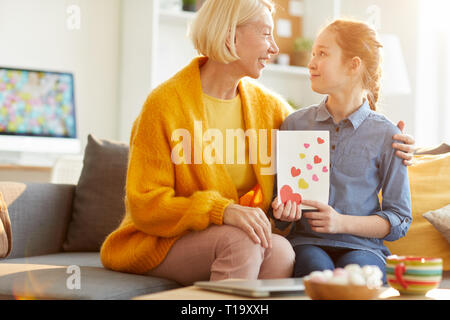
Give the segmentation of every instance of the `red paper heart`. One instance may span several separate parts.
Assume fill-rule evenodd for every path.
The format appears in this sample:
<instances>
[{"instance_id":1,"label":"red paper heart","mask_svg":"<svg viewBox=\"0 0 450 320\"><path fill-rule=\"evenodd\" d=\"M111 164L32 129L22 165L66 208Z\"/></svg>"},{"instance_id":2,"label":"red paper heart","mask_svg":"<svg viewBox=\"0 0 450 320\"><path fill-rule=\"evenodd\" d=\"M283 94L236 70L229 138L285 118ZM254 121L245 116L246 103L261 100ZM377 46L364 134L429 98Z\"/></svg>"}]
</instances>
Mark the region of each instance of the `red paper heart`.
<instances>
[{"instance_id":1,"label":"red paper heart","mask_svg":"<svg viewBox=\"0 0 450 320\"><path fill-rule=\"evenodd\" d=\"M310 144L306 143L305 142L304 146L307 150L310 146Z\"/></svg>"},{"instance_id":2,"label":"red paper heart","mask_svg":"<svg viewBox=\"0 0 450 320\"><path fill-rule=\"evenodd\" d=\"M297 167L292 167L291 170L291 174L293 178L294 176L294 178L300 175L301 174L301 170L296 168Z\"/></svg>"},{"instance_id":3,"label":"red paper heart","mask_svg":"<svg viewBox=\"0 0 450 320\"><path fill-rule=\"evenodd\" d=\"M290 200L297 203L297 205L300 205L302 201L302 199L301 195L297 193L293 193L293 192L292 188L288 185L284 185L281 189L280 192L281 202L284 204L288 201Z\"/></svg>"},{"instance_id":4,"label":"red paper heart","mask_svg":"<svg viewBox=\"0 0 450 320\"><path fill-rule=\"evenodd\" d=\"M321 163L322 161L322 159L320 157L316 156L314 158L314 163L317 164Z\"/></svg>"},{"instance_id":5,"label":"red paper heart","mask_svg":"<svg viewBox=\"0 0 450 320\"><path fill-rule=\"evenodd\" d=\"M326 173L328 172L328 168L324 166L322 170L325 174Z\"/></svg>"},{"instance_id":6,"label":"red paper heart","mask_svg":"<svg viewBox=\"0 0 450 320\"><path fill-rule=\"evenodd\" d=\"M317 137L317 140L319 144L322 144L326 141L324 140L319 137L318 139Z\"/></svg>"}]
</instances>

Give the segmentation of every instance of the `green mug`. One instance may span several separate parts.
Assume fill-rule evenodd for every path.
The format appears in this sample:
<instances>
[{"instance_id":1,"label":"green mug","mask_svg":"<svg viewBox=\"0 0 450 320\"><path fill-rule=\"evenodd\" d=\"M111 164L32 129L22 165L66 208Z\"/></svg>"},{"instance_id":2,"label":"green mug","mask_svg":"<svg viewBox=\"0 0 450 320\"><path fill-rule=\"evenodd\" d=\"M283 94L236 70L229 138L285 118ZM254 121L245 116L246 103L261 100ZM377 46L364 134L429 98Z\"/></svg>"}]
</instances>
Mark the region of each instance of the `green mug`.
<instances>
[{"instance_id":1,"label":"green mug","mask_svg":"<svg viewBox=\"0 0 450 320\"><path fill-rule=\"evenodd\" d=\"M438 287L442 278L442 258L436 258L416 256L401 256L393 255L386 258L386 278L389 285L393 288L397 290L402 294L408 294L425 295L428 291Z\"/></svg>"}]
</instances>

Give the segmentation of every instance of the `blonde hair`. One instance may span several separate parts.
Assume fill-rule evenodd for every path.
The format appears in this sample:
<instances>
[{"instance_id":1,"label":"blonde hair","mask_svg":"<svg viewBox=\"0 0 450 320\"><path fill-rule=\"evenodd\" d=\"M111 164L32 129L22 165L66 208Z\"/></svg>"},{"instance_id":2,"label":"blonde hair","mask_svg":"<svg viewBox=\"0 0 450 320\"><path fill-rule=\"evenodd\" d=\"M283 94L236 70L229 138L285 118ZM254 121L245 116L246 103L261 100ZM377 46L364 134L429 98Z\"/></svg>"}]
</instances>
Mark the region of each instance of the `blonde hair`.
<instances>
[{"instance_id":1,"label":"blonde hair","mask_svg":"<svg viewBox=\"0 0 450 320\"><path fill-rule=\"evenodd\" d=\"M195 49L202 55L206 56L213 60L224 63L229 63L240 59L236 52L234 40L237 27L250 21L256 16L266 7L273 15L274 9L274 5L272 0L207 0L198 12L197 16L190 26L188 34L192 41Z\"/></svg>"},{"instance_id":2,"label":"blonde hair","mask_svg":"<svg viewBox=\"0 0 450 320\"><path fill-rule=\"evenodd\" d=\"M377 38L376 31L367 24L359 21L348 19L338 19L324 28L333 31L336 35L336 39L339 46L342 50L344 60L351 59L354 57L359 57L363 63L362 83L365 90L367 90L367 98L371 109L377 111L377 103L379 99L380 86L382 73L381 66L381 54L380 49L382 46Z\"/></svg>"}]
</instances>

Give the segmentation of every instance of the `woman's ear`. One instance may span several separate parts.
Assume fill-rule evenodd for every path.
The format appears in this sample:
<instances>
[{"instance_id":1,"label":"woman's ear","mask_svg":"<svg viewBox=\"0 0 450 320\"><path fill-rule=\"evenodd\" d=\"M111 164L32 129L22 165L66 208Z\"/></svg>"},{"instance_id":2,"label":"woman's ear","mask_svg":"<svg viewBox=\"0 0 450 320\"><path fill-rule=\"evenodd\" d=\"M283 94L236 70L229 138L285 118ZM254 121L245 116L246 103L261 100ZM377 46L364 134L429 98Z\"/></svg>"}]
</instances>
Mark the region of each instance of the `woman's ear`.
<instances>
[{"instance_id":1,"label":"woman's ear","mask_svg":"<svg viewBox=\"0 0 450 320\"><path fill-rule=\"evenodd\" d=\"M231 45L230 40L231 30L228 30L226 38L226 47L229 49L227 50L231 50Z\"/></svg>"},{"instance_id":2,"label":"woman's ear","mask_svg":"<svg viewBox=\"0 0 450 320\"><path fill-rule=\"evenodd\" d=\"M227 48L231 51L231 39L232 37L231 30L228 30L226 40L226 44ZM235 30L234 39L234 45L236 45L236 41L237 33Z\"/></svg>"}]
</instances>

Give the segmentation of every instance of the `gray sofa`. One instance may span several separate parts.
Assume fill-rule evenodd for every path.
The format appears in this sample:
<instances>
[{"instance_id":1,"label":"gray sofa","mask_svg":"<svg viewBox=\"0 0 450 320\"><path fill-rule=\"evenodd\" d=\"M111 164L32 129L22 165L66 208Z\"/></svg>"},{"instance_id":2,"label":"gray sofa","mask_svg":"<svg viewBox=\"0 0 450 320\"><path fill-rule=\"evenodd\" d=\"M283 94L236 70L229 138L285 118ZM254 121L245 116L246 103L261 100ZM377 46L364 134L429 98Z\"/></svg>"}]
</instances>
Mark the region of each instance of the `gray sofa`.
<instances>
[{"instance_id":1,"label":"gray sofa","mask_svg":"<svg viewBox=\"0 0 450 320\"><path fill-rule=\"evenodd\" d=\"M144 294L181 287L176 282L154 277L116 272L103 268L99 255L99 249L106 236L118 226L124 214L124 190L127 165L128 145L99 139L89 136L84 158L83 168L77 185L42 184L28 183L0 182L0 190L7 204L12 228L12 251L6 259L0 260L0 299L129 299Z\"/></svg>"}]
</instances>

